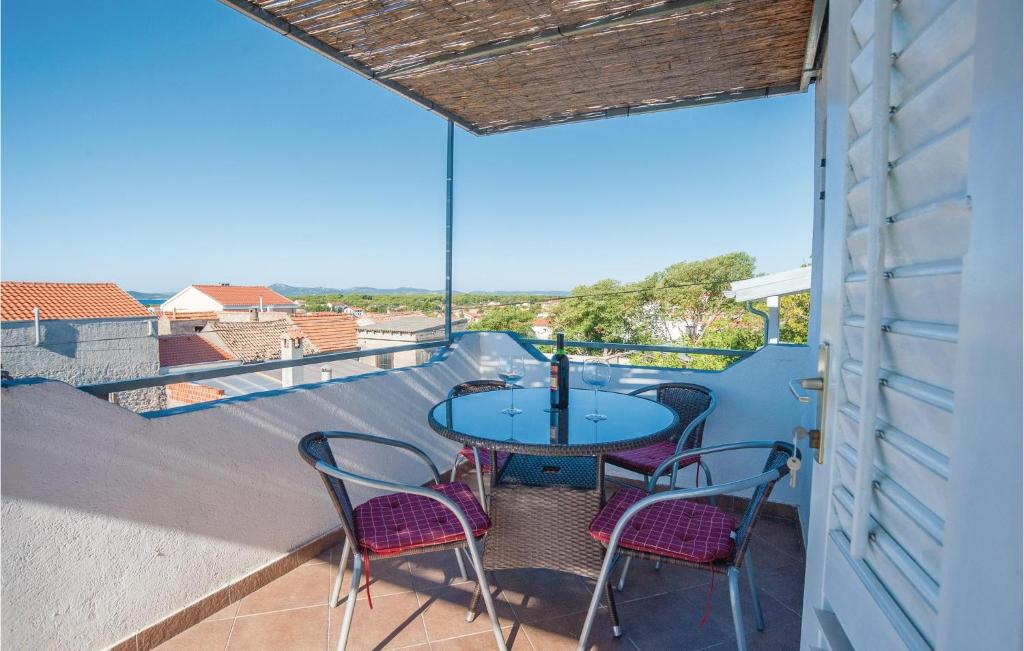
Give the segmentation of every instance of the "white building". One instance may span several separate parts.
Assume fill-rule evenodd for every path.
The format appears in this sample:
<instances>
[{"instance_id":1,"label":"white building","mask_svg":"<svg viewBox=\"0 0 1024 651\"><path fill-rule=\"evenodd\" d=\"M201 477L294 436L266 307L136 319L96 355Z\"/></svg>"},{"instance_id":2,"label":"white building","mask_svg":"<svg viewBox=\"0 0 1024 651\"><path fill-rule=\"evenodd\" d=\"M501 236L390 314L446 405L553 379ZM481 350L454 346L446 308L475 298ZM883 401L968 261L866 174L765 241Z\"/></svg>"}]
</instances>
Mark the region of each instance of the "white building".
<instances>
[{"instance_id":1,"label":"white building","mask_svg":"<svg viewBox=\"0 0 1024 651\"><path fill-rule=\"evenodd\" d=\"M180 291L162 304L160 309L164 312L200 312L249 311L253 310L292 313L298 308L296 303L265 286L238 286L225 283L214 285L191 285Z\"/></svg>"},{"instance_id":2,"label":"white building","mask_svg":"<svg viewBox=\"0 0 1024 651\"><path fill-rule=\"evenodd\" d=\"M444 319L419 315L403 317L383 322L361 325L357 328L359 349L370 350L398 346L404 343L415 343L440 339L444 339ZM388 369L425 363L430 357L433 351L429 349L415 350L375 355L372 362L377 368ZM469 319L456 319L452 321L452 332L465 330Z\"/></svg>"}]
</instances>

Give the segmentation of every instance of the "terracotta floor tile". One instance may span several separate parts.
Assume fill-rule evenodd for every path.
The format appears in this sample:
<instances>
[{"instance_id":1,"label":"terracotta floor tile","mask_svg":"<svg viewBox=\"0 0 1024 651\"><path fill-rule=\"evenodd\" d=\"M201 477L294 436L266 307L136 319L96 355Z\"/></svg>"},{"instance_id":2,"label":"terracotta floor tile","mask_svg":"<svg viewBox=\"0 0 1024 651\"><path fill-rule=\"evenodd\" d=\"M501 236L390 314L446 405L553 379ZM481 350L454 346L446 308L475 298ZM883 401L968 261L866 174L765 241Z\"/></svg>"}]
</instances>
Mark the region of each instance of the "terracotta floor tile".
<instances>
[{"instance_id":1,"label":"terracotta floor tile","mask_svg":"<svg viewBox=\"0 0 1024 651\"><path fill-rule=\"evenodd\" d=\"M240 617L236 618L227 649L243 651L280 651L286 649L290 651L323 651L327 642L328 630L328 614L326 605Z\"/></svg>"},{"instance_id":2,"label":"terracotta floor tile","mask_svg":"<svg viewBox=\"0 0 1024 651\"><path fill-rule=\"evenodd\" d=\"M740 581L743 623L749 649L795 649L799 648L800 618L762 589L760 598L767 626L763 632L757 631L750 591L745 580ZM727 642L727 648L735 648L735 637L728 585L719 585L716 578L716 584L706 628L718 631L719 637ZM707 602L707 592L700 587L681 592L682 596L689 605L689 613L682 618L683 625L696 626Z\"/></svg>"},{"instance_id":3,"label":"terracotta floor tile","mask_svg":"<svg viewBox=\"0 0 1024 651\"><path fill-rule=\"evenodd\" d=\"M498 648L492 632L488 631L430 643L430 651L478 651ZM510 638L510 627L503 630L506 647L513 651L531 651L535 648L525 636L519 633Z\"/></svg>"},{"instance_id":4,"label":"terracotta floor tile","mask_svg":"<svg viewBox=\"0 0 1024 651\"><path fill-rule=\"evenodd\" d=\"M586 613L575 613L575 614L548 619L524 626L524 632L536 649L546 651L575 651ZM606 611L602 609L598 613L588 641L590 650L636 651L636 647L627 636L617 639L613 638Z\"/></svg>"},{"instance_id":5,"label":"terracotta floor tile","mask_svg":"<svg viewBox=\"0 0 1024 651\"><path fill-rule=\"evenodd\" d=\"M519 621L526 623L572 613L585 611L588 607L592 592L580 577L565 573L534 569L500 571L496 573L497 581L505 599L511 604Z\"/></svg>"},{"instance_id":6,"label":"terracotta floor tile","mask_svg":"<svg viewBox=\"0 0 1024 651\"><path fill-rule=\"evenodd\" d=\"M475 583L464 583L456 585L440 587L417 593L422 609L422 615L429 641L436 641L483 631L491 631L491 623L482 599L479 602L476 616L473 622L467 622L466 617L468 606L475 588ZM493 585L492 594L500 626L504 628L516 623L515 612Z\"/></svg>"},{"instance_id":7,"label":"terracotta floor tile","mask_svg":"<svg viewBox=\"0 0 1024 651\"><path fill-rule=\"evenodd\" d=\"M413 585L416 590L424 590L473 580L473 571L470 562L466 562L467 572L471 579L463 579L460 574L454 552L450 551L435 552L407 557L409 569L413 579Z\"/></svg>"},{"instance_id":8,"label":"terracotta floor tile","mask_svg":"<svg viewBox=\"0 0 1024 651\"><path fill-rule=\"evenodd\" d=\"M326 605L331 587L331 574L330 566L326 564L303 565L241 599L237 615L239 616L318 605Z\"/></svg>"},{"instance_id":9,"label":"terracotta floor tile","mask_svg":"<svg viewBox=\"0 0 1024 651\"><path fill-rule=\"evenodd\" d=\"M410 592L379 597L373 594L373 609L368 608L366 599L357 600L348 645L348 651L356 651L398 648L427 644L427 639L423 622L420 616L421 610L415 593ZM337 643L344 611L344 604L336 608L330 609L330 633L328 649L334 649Z\"/></svg>"},{"instance_id":10,"label":"terracotta floor tile","mask_svg":"<svg viewBox=\"0 0 1024 651\"><path fill-rule=\"evenodd\" d=\"M701 570L667 563L663 563L660 570L655 570L655 561L633 559L624 588L621 592L616 591L615 595L617 603L625 603L633 600L707 584L710 580L710 573L706 570ZM621 561L613 574L613 585L617 585L621 572ZM593 589L595 582L589 579L584 581L589 589Z\"/></svg>"},{"instance_id":11,"label":"terracotta floor tile","mask_svg":"<svg viewBox=\"0 0 1024 651\"><path fill-rule=\"evenodd\" d=\"M701 608L686 600L683 595L689 593L707 595L707 587L699 586L683 592L675 592L638 600L623 604L619 608L620 621L624 635L641 650L672 649L683 651L696 651L721 642L726 639L722 629L709 621L704 626L700 626ZM610 627L606 618L597 618L594 626Z\"/></svg>"},{"instance_id":12,"label":"terracotta floor tile","mask_svg":"<svg viewBox=\"0 0 1024 651\"><path fill-rule=\"evenodd\" d=\"M201 622L160 645L156 647L162 651L171 651L184 650L197 651L214 650L221 651L225 648L233 623L231 619L221 619L221 620Z\"/></svg>"},{"instance_id":13,"label":"terracotta floor tile","mask_svg":"<svg viewBox=\"0 0 1024 651\"><path fill-rule=\"evenodd\" d=\"M383 596L414 591L414 581L409 571L408 561L405 557L373 559L370 564L370 588L372 597ZM342 586L341 599L343 603L350 588L352 561L349 560ZM358 599L366 599L366 579L364 575L360 580ZM332 567L332 580L336 577L337 567Z\"/></svg>"}]
</instances>

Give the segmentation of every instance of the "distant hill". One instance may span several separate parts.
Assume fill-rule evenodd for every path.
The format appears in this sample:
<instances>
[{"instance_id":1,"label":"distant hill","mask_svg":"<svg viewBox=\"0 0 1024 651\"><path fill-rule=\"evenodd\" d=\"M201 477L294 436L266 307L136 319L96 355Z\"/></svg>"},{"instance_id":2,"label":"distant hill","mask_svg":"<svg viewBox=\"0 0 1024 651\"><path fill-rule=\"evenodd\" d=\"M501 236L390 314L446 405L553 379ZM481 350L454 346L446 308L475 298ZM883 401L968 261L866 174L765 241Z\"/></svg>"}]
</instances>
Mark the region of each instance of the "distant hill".
<instances>
[{"instance_id":1,"label":"distant hill","mask_svg":"<svg viewBox=\"0 0 1024 651\"><path fill-rule=\"evenodd\" d=\"M367 287L333 288L327 287L308 287L294 286L278 283L268 286L273 290L287 297L318 295L342 294L423 294L440 293L440 290L431 290L419 288L405 287L390 289Z\"/></svg>"},{"instance_id":2,"label":"distant hill","mask_svg":"<svg viewBox=\"0 0 1024 651\"><path fill-rule=\"evenodd\" d=\"M387 288L363 287L338 288L320 287L303 287L277 283L268 286L273 290L289 298L300 296L354 294L381 295L389 295L438 294L443 292L438 289L434 290L409 287ZM455 292L467 294L520 295L543 295L558 296L567 295L569 292L548 290L540 291L481 291Z\"/></svg>"}]
</instances>

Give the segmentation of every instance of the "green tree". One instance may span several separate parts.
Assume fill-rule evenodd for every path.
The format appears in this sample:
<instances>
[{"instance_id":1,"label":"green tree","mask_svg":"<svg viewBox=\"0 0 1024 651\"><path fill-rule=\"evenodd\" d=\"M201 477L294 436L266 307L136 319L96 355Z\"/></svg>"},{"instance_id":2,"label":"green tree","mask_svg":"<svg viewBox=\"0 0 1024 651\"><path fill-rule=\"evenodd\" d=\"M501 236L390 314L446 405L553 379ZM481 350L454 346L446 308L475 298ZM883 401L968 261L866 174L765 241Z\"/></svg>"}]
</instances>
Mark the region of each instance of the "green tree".
<instances>
[{"instance_id":1,"label":"green tree","mask_svg":"<svg viewBox=\"0 0 1024 651\"><path fill-rule=\"evenodd\" d=\"M645 343L651 340L649 321L643 309L649 298L649 294L641 284L623 284L613 279L607 279L588 286L580 286L573 289L569 298L560 301L553 311L551 318L554 330L566 333L567 338L587 341Z\"/></svg>"},{"instance_id":2,"label":"green tree","mask_svg":"<svg viewBox=\"0 0 1024 651\"><path fill-rule=\"evenodd\" d=\"M788 343L806 344L808 340L808 335L810 304L810 296L809 291L780 297L779 309L780 319L780 341Z\"/></svg>"},{"instance_id":3,"label":"green tree","mask_svg":"<svg viewBox=\"0 0 1024 651\"><path fill-rule=\"evenodd\" d=\"M479 321L473 322L467 327L471 330L488 330L511 331L529 337L533 336L532 326L536 313L529 310L512 307L496 307L485 312Z\"/></svg>"},{"instance_id":4,"label":"green tree","mask_svg":"<svg viewBox=\"0 0 1024 651\"><path fill-rule=\"evenodd\" d=\"M659 336L669 340L673 340L670 324L685 324L689 327L688 337L693 345L702 345L705 332L719 319L742 312L742 307L723 295L731 282L752 277L755 270L755 259L747 253L735 252L702 260L677 263L646 279L645 283L657 292L657 312L661 320Z\"/></svg>"}]
</instances>

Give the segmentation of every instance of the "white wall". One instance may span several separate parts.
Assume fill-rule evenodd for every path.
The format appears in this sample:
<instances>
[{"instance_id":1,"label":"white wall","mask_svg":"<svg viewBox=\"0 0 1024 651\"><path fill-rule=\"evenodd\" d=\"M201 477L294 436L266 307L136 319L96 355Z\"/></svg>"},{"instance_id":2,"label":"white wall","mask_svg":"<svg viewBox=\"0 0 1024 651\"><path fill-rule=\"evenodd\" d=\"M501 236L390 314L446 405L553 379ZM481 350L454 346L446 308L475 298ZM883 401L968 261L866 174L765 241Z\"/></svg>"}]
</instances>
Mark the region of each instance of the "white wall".
<instances>
[{"instance_id":1,"label":"white wall","mask_svg":"<svg viewBox=\"0 0 1024 651\"><path fill-rule=\"evenodd\" d=\"M429 451L439 466L449 466L458 446L435 435L426 424L426 412L456 383L478 377L471 341L458 343L447 362L246 397L143 417L57 382L20 385L2 389L2 590L2 644L3 648L70 649L106 647L267 564L302 544L338 526L336 515L317 474L300 459L295 445L302 435L323 428L350 429L410 440ZM400 452L377 451L371 456L361 448L348 467L421 484L430 474ZM360 502L369 495L355 488L352 497Z\"/></svg>"},{"instance_id":2,"label":"white wall","mask_svg":"<svg viewBox=\"0 0 1024 651\"><path fill-rule=\"evenodd\" d=\"M224 309L224 306L206 294L202 292L193 286L189 286L163 303L160 307L161 311L168 312L176 310L180 312L207 311L219 311Z\"/></svg>"},{"instance_id":3,"label":"white wall","mask_svg":"<svg viewBox=\"0 0 1024 651\"><path fill-rule=\"evenodd\" d=\"M402 438L424 448L441 468L449 467L458 446L435 435L425 422L428 409L459 381L493 376L501 355L520 349L507 334L468 333L458 339L447 359L432 364L247 396L141 416L56 382L17 385L2 389L2 500L2 646L12 648L72 649L102 647L117 642L250 573L339 525L317 474L300 459L295 445L302 435L320 429L348 429ZM721 374L617 368L613 390L624 390L661 380L686 379L708 385L719 393L720 406L707 425L708 444L750 438L784 438L799 416L797 403L786 394L785 378L806 373L807 348L769 347ZM358 471L421 483L430 475L403 453L360 448L340 462ZM764 459L711 463L718 481L758 471ZM526 383L543 385L548 370L542 361L532 361ZM796 494L780 484L775 499L791 502ZM370 495L354 486L353 499L359 503Z\"/></svg>"}]
</instances>

